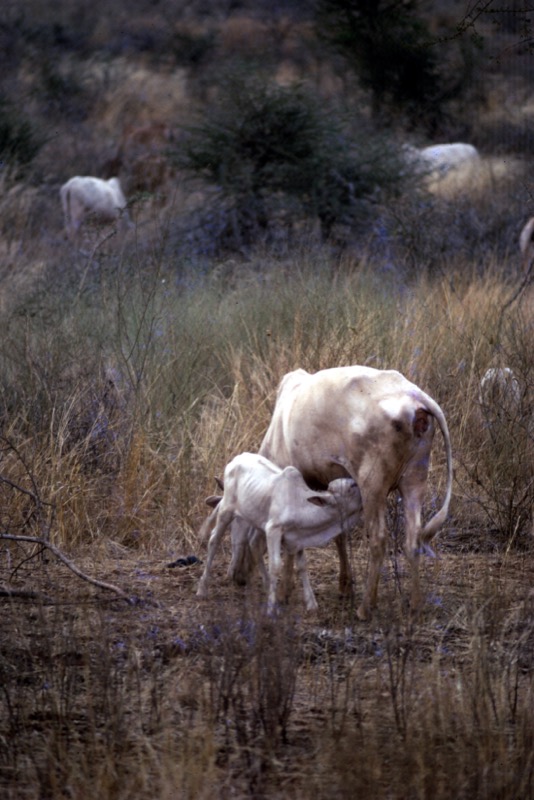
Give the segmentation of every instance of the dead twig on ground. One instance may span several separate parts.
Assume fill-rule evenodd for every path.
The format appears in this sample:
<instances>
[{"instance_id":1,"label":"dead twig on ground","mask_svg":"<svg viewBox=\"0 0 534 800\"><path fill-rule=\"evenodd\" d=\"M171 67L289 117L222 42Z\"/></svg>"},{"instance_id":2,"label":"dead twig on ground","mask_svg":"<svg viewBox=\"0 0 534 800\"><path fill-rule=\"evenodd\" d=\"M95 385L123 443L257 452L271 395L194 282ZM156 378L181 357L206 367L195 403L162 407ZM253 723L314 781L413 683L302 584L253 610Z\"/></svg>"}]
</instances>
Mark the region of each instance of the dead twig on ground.
<instances>
[{"instance_id":1,"label":"dead twig on ground","mask_svg":"<svg viewBox=\"0 0 534 800\"><path fill-rule=\"evenodd\" d=\"M121 589L113 584L101 581L88 575L78 568L74 562L70 559L57 547L48 541L40 537L22 535L14 534L0 533L0 539L11 541L31 543L45 548L49 550L77 576L93 585L113 592L130 604L134 601Z\"/></svg>"}]
</instances>

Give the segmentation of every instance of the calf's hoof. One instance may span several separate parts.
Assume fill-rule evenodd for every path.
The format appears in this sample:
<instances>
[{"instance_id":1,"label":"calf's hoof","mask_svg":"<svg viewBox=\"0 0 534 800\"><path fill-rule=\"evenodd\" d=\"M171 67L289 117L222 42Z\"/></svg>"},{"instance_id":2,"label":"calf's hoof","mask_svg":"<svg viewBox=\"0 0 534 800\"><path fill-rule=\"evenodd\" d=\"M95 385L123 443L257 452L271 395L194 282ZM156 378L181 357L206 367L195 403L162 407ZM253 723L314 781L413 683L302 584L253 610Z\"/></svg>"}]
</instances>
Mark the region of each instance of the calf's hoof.
<instances>
[{"instance_id":1,"label":"calf's hoof","mask_svg":"<svg viewBox=\"0 0 534 800\"><path fill-rule=\"evenodd\" d=\"M371 610L364 604L359 606L356 612L356 617L361 621L367 621L372 617Z\"/></svg>"}]
</instances>

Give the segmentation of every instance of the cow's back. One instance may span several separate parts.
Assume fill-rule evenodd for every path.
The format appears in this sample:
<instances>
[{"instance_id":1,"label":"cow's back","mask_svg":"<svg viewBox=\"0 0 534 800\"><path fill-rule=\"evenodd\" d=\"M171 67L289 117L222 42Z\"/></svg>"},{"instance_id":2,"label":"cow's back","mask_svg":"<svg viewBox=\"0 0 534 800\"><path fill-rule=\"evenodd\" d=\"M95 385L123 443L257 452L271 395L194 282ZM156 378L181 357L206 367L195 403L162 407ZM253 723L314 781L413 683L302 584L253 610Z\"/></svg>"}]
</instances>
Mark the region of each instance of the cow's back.
<instances>
[{"instance_id":1,"label":"cow's back","mask_svg":"<svg viewBox=\"0 0 534 800\"><path fill-rule=\"evenodd\" d=\"M361 465L355 462L361 452L361 458L373 456L373 447L384 441L384 426L390 423L391 408L396 398L406 398L411 390L420 391L398 372L379 370L362 365L327 369L311 374L298 370L285 376L280 386L271 422L260 449L261 453L280 466L295 465L311 485L326 486L330 481L351 474L354 478ZM380 404L388 397L391 401L388 408ZM350 461L354 464L350 471L345 465ZM401 417L404 409L398 406Z\"/></svg>"}]
</instances>

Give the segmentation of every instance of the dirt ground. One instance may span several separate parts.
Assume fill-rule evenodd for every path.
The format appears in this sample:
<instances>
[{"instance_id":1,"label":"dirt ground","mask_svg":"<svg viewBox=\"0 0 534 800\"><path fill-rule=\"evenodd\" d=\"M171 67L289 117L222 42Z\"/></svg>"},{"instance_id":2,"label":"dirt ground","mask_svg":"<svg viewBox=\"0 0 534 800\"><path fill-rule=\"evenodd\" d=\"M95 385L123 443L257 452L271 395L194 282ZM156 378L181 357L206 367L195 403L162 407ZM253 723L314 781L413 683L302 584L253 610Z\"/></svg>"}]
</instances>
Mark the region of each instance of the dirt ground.
<instances>
[{"instance_id":1,"label":"dirt ground","mask_svg":"<svg viewBox=\"0 0 534 800\"><path fill-rule=\"evenodd\" d=\"M215 567L209 600L199 600L194 596L203 565L169 568L167 559L157 552L142 554L108 542L76 556L76 565L94 578L114 584L127 594L129 602L82 580L48 554L20 562L15 574L4 550L0 582L40 596L1 597L3 644L1 661L6 697L47 682L47 664L63 675L60 696L87 667L87 652L92 661L123 658L122 673L138 675L145 711L127 712L150 715L153 703L173 706L173 725L185 725L193 737L207 698L211 698L210 713L220 720L218 767L227 776L218 797L286 797L289 785L295 798L308 797L311 778L317 797L343 797L343 772L351 769L345 758L335 791L327 784L336 758L335 746L328 757L331 765L319 772L313 755L328 729L331 740L350 725L364 726L379 717L385 727L397 725L404 738L404 705L396 707L395 692L408 675L418 700L429 691L427 676L468 674L481 646L493 651L498 662L509 647L510 659L531 683L534 668L534 600L534 560L532 552L458 552L452 539L445 537L436 559L424 558L421 574L425 603L419 619L414 622L407 607L409 580L403 556L390 552L383 566L377 610L370 622L358 622L354 612L367 566L367 547L361 542L350 553L355 577L355 601L339 598L337 583L338 565L335 546L309 551L308 564L320 610L315 615L304 611L300 586L296 585L288 608L280 619L282 640L275 641L273 651L295 669L283 747L274 758L276 777L265 795L251 788L246 766L228 745L229 730L217 715L226 674L244 675L241 657L257 659L257 652L243 650L241 644L264 613L264 592L258 575L247 588L235 587L225 575L230 555L227 541ZM50 711L31 707L24 730L50 725ZM31 787L15 789L1 768L0 781L8 798L35 797ZM67 718L77 725L84 713L73 698ZM103 672L102 687L117 682L117 670L110 666L110 679ZM148 798L151 791L109 795ZM183 790L183 797L207 796L194 789ZM243 730L252 738L253 723L248 720ZM249 688L244 700L256 701ZM156 691L167 699L154 701ZM207 741L203 725L200 741ZM403 796L395 792L376 796Z\"/></svg>"},{"instance_id":2,"label":"dirt ground","mask_svg":"<svg viewBox=\"0 0 534 800\"><path fill-rule=\"evenodd\" d=\"M4 554L0 583L29 595L2 599L5 625L13 609L18 616L38 605L46 609L60 607L106 609L106 616L117 637L145 637L148 630L156 631L154 646L165 648L178 641L186 643L196 629L220 620L222 615L239 616L246 609L263 610L265 596L259 574L254 575L249 587L237 587L226 575L230 558L229 543L225 542L214 566L208 599L197 599L196 587L203 568L204 548L200 547L195 555L199 560L188 566L169 567L169 559L157 551L146 555L110 542L72 556L74 563L89 576L114 585L125 593L130 603L118 598L113 592L97 588L76 576L50 554L35 556L12 570L17 560ZM449 538L434 558L424 557L421 562L421 583L425 602L416 625L423 638L428 638L428 646L438 645L445 631L462 627L469 636L469 618L487 605L498 606L500 618L512 613L520 606L534 602L534 556L532 550L521 552L455 552L453 539ZM288 607L303 631L341 636L348 628L363 640L370 639L391 628L394 618L398 623L411 618L408 607L410 576L403 555L390 551L385 559L380 580L377 608L371 621L360 623L354 612L359 601L367 569L367 546L361 542L352 550L351 559L355 583L354 598L342 598L338 591L338 562L334 545L308 551L308 565L319 608L317 613L305 612L301 588L296 580ZM176 558L192 555L184 552L175 554Z\"/></svg>"}]
</instances>

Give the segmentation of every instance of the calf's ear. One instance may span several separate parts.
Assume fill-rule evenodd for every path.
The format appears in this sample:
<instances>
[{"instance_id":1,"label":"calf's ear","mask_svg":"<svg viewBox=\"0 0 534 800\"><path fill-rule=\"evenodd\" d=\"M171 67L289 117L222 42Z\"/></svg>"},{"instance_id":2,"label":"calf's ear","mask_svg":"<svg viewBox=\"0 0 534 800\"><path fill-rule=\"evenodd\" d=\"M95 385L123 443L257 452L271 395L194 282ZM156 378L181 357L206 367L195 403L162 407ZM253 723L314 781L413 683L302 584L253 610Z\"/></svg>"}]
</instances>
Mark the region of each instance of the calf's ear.
<instances>
[{"instance_id":1,"label":"calf's ear","mask_svg":"<svg viewBox=\"0 0 534 800\"><path fill-rule=\"evenodd\" d=\"M216 484L220 490L224 491L224 484L223 480L219 477L218 476L214 476Z\"/></svg>"},{"instance_id":2,"label":"calf's ear","mask_svg":"<svg viewBox=\"0 0 534 800\"><path fill-rule=\"evenodd\" d=\"M205 503L209 506L214 508L218 506L222 499L222 496L214 495L210 495L212 496L207 497L205 501Z\"/></svg>"},{"instance_id":3,"label":"calf's ear","mask_svg":"<svg viewBox=\"0 0 534 800\"><path fill-rule=\"evenodd\" d=\"M326 497L318 495L313 495L307 498L308 502L318 506L323 506L328 505L328 501Z\"/></svg>"}]
</instances>

